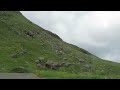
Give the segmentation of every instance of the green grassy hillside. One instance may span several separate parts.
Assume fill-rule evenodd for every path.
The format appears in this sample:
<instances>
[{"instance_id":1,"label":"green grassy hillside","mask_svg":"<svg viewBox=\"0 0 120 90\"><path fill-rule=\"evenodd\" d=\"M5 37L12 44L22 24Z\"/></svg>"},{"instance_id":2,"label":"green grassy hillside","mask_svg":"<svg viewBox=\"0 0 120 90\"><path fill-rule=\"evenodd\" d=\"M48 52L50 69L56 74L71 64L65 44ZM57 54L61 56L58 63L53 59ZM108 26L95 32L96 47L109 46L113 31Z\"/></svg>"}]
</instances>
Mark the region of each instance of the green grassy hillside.
<instances>
[{"instance_id":1,"label":"green grassy hillside","mask_svg":"<svg viewBox=\"0 0 120 90\"><path fill-rule=\"evenodd\" d=\"M34 73L39 76L45 78L119 78L120 70L120 64L118 63L103 60L99 58L98 58L87 51L76 46L69 44L65 42L58 36L34 24L25 18L20 12L16 11L0 11L0 72L10 72L8 73L17 72L22 73L26 72L30 72Z\"/></svg>"}]
</instances>

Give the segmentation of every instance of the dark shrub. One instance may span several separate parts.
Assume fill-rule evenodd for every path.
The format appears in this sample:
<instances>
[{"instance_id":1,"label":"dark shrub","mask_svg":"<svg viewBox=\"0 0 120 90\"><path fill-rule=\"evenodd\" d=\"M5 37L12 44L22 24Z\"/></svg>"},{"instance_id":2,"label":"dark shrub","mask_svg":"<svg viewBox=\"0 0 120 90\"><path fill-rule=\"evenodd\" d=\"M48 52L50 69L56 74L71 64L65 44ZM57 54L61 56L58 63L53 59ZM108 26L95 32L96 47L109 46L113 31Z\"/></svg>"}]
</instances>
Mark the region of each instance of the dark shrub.
<instances>
[{"instance_id":1,"label":"dark shrub","mask_svg":"<svg viewBox=\"0 0 120 90\"><path fill-rule=\"evenodd\" d=\"M23 67L17 67L13 69L9 72L12 73L29 73L29 70L28 70Z\"/></svg>"}]
</instances>

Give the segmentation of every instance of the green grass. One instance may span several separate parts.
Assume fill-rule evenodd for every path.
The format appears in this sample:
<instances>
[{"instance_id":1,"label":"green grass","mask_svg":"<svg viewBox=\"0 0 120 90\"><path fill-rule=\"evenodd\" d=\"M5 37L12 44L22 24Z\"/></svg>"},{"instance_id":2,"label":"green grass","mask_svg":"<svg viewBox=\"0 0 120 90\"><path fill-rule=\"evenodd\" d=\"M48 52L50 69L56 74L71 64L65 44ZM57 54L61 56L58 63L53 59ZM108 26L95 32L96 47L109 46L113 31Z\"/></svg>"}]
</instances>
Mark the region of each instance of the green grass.
<instances>
[{"instance_id":1,"label":"green grass","mask_svg":"<svg viewBox=\"0 0 120 90\"><path fill-rule=\"evenodd\" d=\"M119 79L120 77L119 75L98 75L86 73L81 73L77 74L64 72L56 71L46 70L42 70L40 71L36 71L36 75L42 78L47 79Z\"/></svg>"},{"instance_id":2,"label":"green grass","mask_svg":"<svg viewBox=\"0 0 120 90\"><path fill-rule=\"evenodd\" d=\"M103 59L98 58L87 51L76 46L69 44L65 42L58 36L57 35L45 30L42 28L34 24L25 18L20 12L10 11L0 11L0 72L17 72L16 70L20 71L19 70L15 68L22 67L25 69L22 71L28 71L32 73L34 73L40 76L51 78L104 78L108 77L113 78L119 78L120 72L120 64L114 62L102 60ZM39 57L44 57L45 61L50 60L59 63L63 63L61 62L73 64L71 66L67 67L62 67L55 71L51 71L51 69L45 68L39 68L35 62ZM25 32L30 32L34 33L34 37L33 38L25 34ZM85 61L80 63L79 59ZM88 73L87 75L83 73ZM90 66L90 68L88 67L86 66ZM62 51L62 53L59 52Z\"/></svg>"}]
</instances>

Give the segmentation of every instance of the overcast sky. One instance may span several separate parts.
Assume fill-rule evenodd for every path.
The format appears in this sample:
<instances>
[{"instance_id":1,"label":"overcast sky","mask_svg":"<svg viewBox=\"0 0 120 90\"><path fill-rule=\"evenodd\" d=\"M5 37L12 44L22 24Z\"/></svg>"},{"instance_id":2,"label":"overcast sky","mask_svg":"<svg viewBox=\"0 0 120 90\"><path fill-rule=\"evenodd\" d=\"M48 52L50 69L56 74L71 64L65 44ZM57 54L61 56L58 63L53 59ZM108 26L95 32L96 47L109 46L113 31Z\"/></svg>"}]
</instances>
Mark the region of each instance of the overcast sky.
<instances>
[{"instance_id":1,"label":"overcast sky","mask_svg":"<svg viewBox=\"0 0 120 90\"><path fill-rule=\"evenodd\" d=\"M119 42L120 36L120 11L80 11L22 11L23 15L27 17L30 20L40 26L46 29L55 33L60 36L63 40L69 43L71 43L80 47L87 50L95 55L96 55L104 59L108 59L107 60L120 62L120 40Z\"/></svg>"}]
</instances>

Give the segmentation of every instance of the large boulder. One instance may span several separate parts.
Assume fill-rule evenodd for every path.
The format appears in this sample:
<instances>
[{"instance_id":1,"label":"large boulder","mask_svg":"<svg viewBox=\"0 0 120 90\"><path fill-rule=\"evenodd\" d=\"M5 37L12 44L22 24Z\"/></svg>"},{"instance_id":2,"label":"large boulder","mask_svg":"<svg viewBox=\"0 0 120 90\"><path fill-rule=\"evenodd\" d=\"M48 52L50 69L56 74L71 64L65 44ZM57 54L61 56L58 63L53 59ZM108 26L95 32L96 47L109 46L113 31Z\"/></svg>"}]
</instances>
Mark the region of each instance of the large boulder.
<instances>
[{"instance_id":1,"label":"large boulder","mask_svg":"<svg viewBox=\"0 0 120 90\"><path fill-rule=\"evenodd\" d=\"M31 31L27 31L24 33L28 36L32 37L33 38L34 37L34 33Z\"/></svg>"},{"instance_id":2,"label":"large boulder","mask_svg":"<svg viewBox=\"0 0 120 90\"><path fill-rule=\"evenodd\" d=\"M51 61L47 61L45 65L47 68L54 69L54 70L59 69L60 66L61 68L61 65L55 62Z\"/></svg>"}]
</instances>

